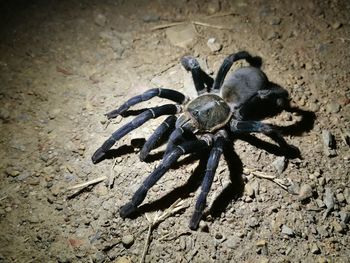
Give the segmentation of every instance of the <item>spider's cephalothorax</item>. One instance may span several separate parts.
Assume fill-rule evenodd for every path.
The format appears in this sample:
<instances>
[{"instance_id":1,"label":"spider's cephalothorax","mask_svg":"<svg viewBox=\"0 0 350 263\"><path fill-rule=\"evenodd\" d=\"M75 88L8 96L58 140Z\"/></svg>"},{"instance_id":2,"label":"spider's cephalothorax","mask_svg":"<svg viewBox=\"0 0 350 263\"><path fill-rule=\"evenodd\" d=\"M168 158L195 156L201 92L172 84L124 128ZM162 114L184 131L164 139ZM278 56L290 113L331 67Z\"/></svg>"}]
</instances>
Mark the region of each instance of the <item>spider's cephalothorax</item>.
<instances>
[{"instance_id":1,"label":"spider's cephalothorax","mask_svg":"<svg viewBox=\"0 0 350 263\"><path fill-rule=\"evenodd\" d=\"M123 114L132 106L140 102L148 100L156 96L174 101L178 104L168 104L147 109L130 122L126 124L113 133L94 154L91 158L94 164L105 158L107 152L117 141L128 133L152 118L156 118L162 115L169 115L144 144L140 152L140 159L144 160L161 139L171 131L161 164L148 176L129 202L120 209L120 214L123 218L128 217L135 213L139 205L143 202L149 189L165 174L181 155L208 150L209 154L206 171L203 179L201 192L198 198L190 224L190 229L196 229L201 219L205 207L207 195L210 189L225 143L229 142L231 137L229 134L262 133L268 136L276 142L287 156L298 156L299 152L297 148L287 143L276 127L259 121L266 117L275 115L289 107L288 92L279 86L270 82L266 76L260 69L261 61L260 57L252 57L248 52L242 51L230 55L226 57L217 74L215 80L208 75L201 69L197 60L193 57L187 56L182 58L181 62L185 69L191 72L198 97L191 100L181 93L175 90L159 88L151 89L140 95L131 98L117 109L106 114L108 119L113 118ZM226 77L229 70L234 62L243 58L251 65L239 69Z\"/></svg>"}]
</instances>

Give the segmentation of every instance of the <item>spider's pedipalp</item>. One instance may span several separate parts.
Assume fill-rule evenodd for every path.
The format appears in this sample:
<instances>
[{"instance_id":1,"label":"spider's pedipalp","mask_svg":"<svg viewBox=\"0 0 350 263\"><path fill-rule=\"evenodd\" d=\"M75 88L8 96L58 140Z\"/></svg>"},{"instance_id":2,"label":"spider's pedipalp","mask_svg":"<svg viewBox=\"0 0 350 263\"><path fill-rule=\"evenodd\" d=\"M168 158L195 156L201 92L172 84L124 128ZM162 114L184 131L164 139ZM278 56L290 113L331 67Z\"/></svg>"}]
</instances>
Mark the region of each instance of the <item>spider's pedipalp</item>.
<instances>
[{"instance_id":1,"label":"spider's pedipalp","mask_svg":"<svg viewBox=\"0 0 350 263\"><path fill-rule=\"evenodd\" d=\"M183 94L180 92L171 89L155 88L147 91L140 95L133 97L128 100L117 109L105 114L105 116L109 119L114 118L128 110L130 107L144 101L150 100L152 98L158 96L158 97L168 99L173 101L179 104L183 104L187 102L188 98Z\"/></svg>"},{"instance_id":2,"label":"spider's pedipalp","mask_svg":"<svg viewBox=\"0 0 350 263\"><path fill-rule=\"evenodd\" d=\"M203 179L200 195L198 197L195 207L195 209L189 224L190 229L195 230L197 229L200 221L202 217L206 204L207 196L210 190L215 174L217 168L219 163L220 157L223 151L224 144L226 141L226 132L222 131L225 135L221 133L217 133L217 136L214 137L213 148L211 149L207 163L206 172Z\"/></svg>"},{"instance_id":3,"label":"spider's pedipalp","mask_svg":"<svg viewBox=\"0 0 350 263\"><path fill-rule=\"evenodd\" d=\"M194 57L190 56L186 56L181 58L181 63L184 68L188 71L191 71L194 84L198 95L210 90L212 86L214 81L212 77L211 77L201 69L199 64L197 60Z\"/></svg>"},{"instance_id":4,"label":"spider's pedipalp","mask_svg":"<svg viewBox=\"0 0 350 263\"><path fill-rule=\"evenodd\" d=\"M113 133L110 138L105 141L101 147L97 149L95 153L93 154L92 159L93 163L96 163L103 159L106 153L115 143L117 141L127 134L131 131L139 127L146 122L152 118L156 118L162 115L173 115L179 112L181 109L179 105L171 104L168 104L160 106L151 108L143 112L137 116L130 122L126 124Z\"/></svg>"},{"instance_id":5,"label":"spider's pedipalp","mask_svg":"<svg viewBox=\"0 0 350 263\"><path fill-rule=\"evenodd\" d=\"M197 152L204 149L208 147L207 141L202 140L197 140L193 141L188 141L181 144L173 148L173 149L168 155L164 156L162 161L158 167L149 175L138 189L133 196L130 202L123 206L121 208L119 212L121 217L124 218L131 216L136 211L138 206L143 202L149 189L156 184L159 180L170 168L179 158L182 155L194 152Z\"/></svg>"},{"instance_id":6,"label":"spider's pedipalp","mask_svg":"<svg viewBox=\"0 0 350 263\"><path fill-rule=\"evenodd\" d=\"M166 118L163 122L154 132L147 140L143 146L140 152L140 160L145 160L149 153L154 147L157 143L162 137L162 136L170 130L173 130L175 127L175 123L177 119L177 117L173 115L171 115Z\"/></svg>"}]
</instances>

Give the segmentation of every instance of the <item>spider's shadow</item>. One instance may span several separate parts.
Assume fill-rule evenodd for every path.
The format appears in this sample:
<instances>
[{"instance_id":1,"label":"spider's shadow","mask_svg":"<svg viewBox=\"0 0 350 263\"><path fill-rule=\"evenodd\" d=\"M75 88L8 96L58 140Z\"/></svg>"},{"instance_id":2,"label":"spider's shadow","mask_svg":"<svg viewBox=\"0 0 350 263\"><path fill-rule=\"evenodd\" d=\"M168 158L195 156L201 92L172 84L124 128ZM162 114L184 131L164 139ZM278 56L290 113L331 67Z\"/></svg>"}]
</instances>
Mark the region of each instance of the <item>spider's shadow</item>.
<instances>
[{"instance_id":1,"label":"spider's shadow","mask_svg":"<svg viewBox=\"0 0 350 263\"><path fill-rule=\"evenodd\" d=\"M189 178L186 183L172 190L157 200L141 205L134 217L147 212L159 210L163 210L167 208L180 198L185 199L192 193L196 191L201 184L204 177L209 151L203 153L190 155L175 164L173 169L176 169L183 165L187 164L199 159L199 163L192 174ZM244 189L244 183L242 179L243 165L241 160L234 150L233 143L228 143L223 150L224 157L229 169L230 182L220 193L216 198L207 212L213 217L219 217L222 212L226 211L227 206L234 200L236 200L243 195ZM283 135L301 136L301 134L312 129L314 124L315 116L313 112L302 110L293 106L288 111L301 116L300 120L293 124L288 126L278 127ZM245 141L260 149L262 149L272 154L279 156L286 154L280 147L272 143L267 142L249 134L231 137L232 142L236 139L240 139ZM134 146L123 146L109 151L106 158L110 158L134 152L135 152ZM162 158L164 152L159 152L149 156L146 161L151 162ZM138 139L138 146L142 146L146 140ZM162 142L167 142L166 139Z\"/></svg>"}]
</instances>

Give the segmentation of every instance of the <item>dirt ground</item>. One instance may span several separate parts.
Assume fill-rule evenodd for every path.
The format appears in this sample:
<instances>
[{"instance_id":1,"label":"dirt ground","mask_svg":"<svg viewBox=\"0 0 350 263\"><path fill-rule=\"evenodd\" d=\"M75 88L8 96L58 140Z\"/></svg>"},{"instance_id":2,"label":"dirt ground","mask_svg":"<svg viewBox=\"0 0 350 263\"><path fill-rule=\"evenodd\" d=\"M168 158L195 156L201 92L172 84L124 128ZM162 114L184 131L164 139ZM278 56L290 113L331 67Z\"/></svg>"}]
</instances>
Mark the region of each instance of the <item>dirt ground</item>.
<instances>
[{"instance_id":1,"label":"dirt ground","mask_svg":"<svg viewBox=\"0 0 350 263\"><path fill-rule=\"evenodd\" d=\"M111 1L69 1L34 0L30 1L0 1L0 122L0 174L1 178L0 199L0 262L258 262L349 262L350 254L349 222L350 210L349 164L350 160L350 2L346 0L304 1L231 1L225 0L203 1L182 0L178 1ZM258 135L233 142L235 153L221 160L208 200L207 208L199 229L192 232L188 226L200 188L199 184L206 164L205 153L191 157L186 156L150 190L138 216L123 220L118 213L119 208L128 201L144 179L160 162L164 146L154 150L147 162L141 162L138 157L139 147L165 117L150 121L121 139L114 148L112 156L95 165L91 161L92 154L115 130L134 117L120 118L108 123L104 115L132 96L154 87L166 87L193 94L191 76L181 67L179 60L184 55L195 55L209 74L215 74L226 55L244 49L263 58L263 69L271 80L289 91L294 106L302 110L303 114L285 112L268 122L294 127L302 123L300 130L285 135L286 140L300 149L302 158L286 159L276 153L269 138ZM167 101L156 98L132 109L138 109L161 104ZM276 177L276 182L258 177L248 169ZM166 213L166 217L148 230L154 216ZM85 187L77 185L97 179L101 181Z\"/></svg>"}]
</instances>

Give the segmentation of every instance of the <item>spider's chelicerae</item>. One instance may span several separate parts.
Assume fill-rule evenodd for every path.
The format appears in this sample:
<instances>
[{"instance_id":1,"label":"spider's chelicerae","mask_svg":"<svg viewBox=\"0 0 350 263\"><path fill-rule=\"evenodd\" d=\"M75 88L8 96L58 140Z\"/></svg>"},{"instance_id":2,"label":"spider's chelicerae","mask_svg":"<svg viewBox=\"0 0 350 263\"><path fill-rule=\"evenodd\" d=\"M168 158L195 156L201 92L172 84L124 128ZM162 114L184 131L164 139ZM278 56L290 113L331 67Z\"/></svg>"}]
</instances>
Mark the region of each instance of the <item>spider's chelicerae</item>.
<instances>
[{"instance_id":1,"label":"spider's chelicerae","mask_svg":"<svg viewBox=\"0 0 350 263\"><path fill-rule=\"evenodd\" d=\"M186 70L191 72L198 96L190 100L183 94L175 90L159 88L151 89L140 95L133 97L116 109L106 114L108 119L114 118L126 112L131 106L158 96L172 101L177 104L167 104L147 109L132 120L114 132L92 156L92 162L96 163L104 159L107 152L119 139L151 119L164 115L169 115L144 144L140 154L140 159L144 160L160 139L171 132L165 152L160 165L147 177L128 203L121 207L120 216L124 218L130 216L137 211L138 206L143 202L149 189L165 174L181 155L208 150L209 155L200 193L189 225L191 229L197 229L205 207L208 193L211 187L217 166L225 144L230 142L231 134L263 133L275 141L286 156L294 157L299 155L299 150L285 141L277 127L259 121L264 118L275 115L289 108L289 96L286 90L275 84L271 83L260 68L261 64L261 57L254 57L244 50L230 55L224 59L215 79L206 74L200 67L198 62L194 57L186 56L181 59L181 63ZM234 62L243 59L248 62L249 66L243 67L225 77Z\"/></svg>"}]
</instances>

